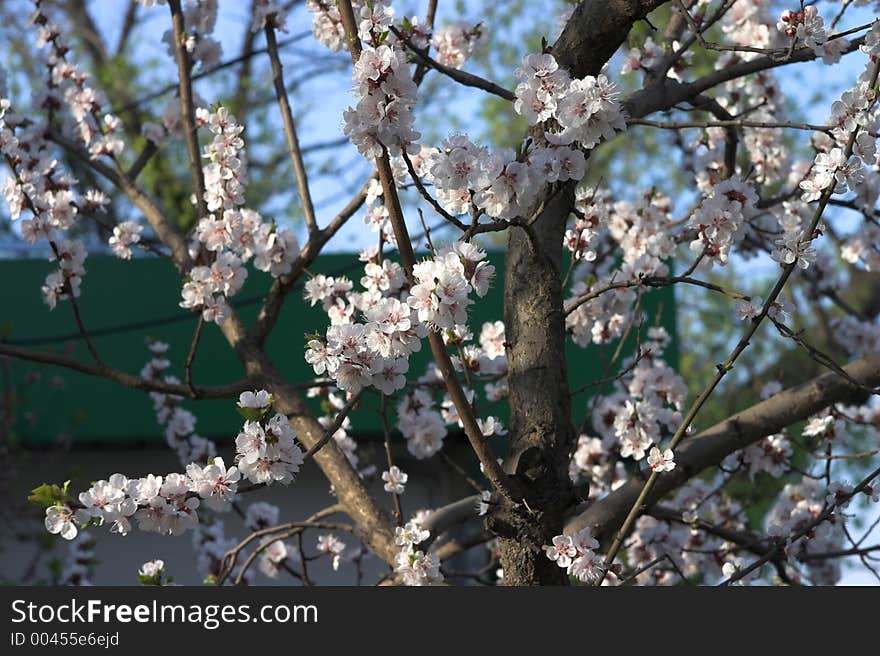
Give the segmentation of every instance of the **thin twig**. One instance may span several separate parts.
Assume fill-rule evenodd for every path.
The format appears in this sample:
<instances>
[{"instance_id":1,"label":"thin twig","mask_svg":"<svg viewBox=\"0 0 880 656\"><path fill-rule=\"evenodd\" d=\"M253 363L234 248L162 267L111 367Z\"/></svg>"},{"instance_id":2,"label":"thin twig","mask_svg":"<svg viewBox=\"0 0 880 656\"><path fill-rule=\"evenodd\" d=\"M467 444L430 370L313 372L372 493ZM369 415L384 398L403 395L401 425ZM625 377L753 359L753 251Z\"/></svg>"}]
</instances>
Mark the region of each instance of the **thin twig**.
<instances>
[{"instance_id":1,"label":"thin twig","mask_svg":"<svg viewBox=\"0 0 880 656\"><path fill-rule=\"evenodd\" d=\"M355 406L363 393L363 389L355 394L337 414L332 424L325 430L324 434L306 453L303 457L304 462L315 455L318 452L329 442L340 428L348 415Z\"/></svg>"},{"instance_id":2,"label":"thin twig","mask_svg":"<svg viewBox=\"0 0 880 656\"><path fill-rule=\"evenodd\" d=\"M309 234L314 235L318 230L315 212L309 188L308 179L297 134L296 128L283 78L283 69L280 61L274 23L270 18L266 23L265 31L267 42L267 50L271 61L272 77L281 115L287 146L295 174L298 192Z\"/></svg>"},{"instance_id":3,"label":"thin twig","mask_svg":"<svg viewBox=\"0 0 880 656\"><path fill-rule=\"evenodd\" d=\"M191 345L185 363L185 383L190 390L194 397L198 395L192 381L192 370L204 325L204 315L199 312L199 318L194 333Z\"/></svg>"},{"instance_id":4,"label":"thin twig","mask_svg":"<svg viewBox=\"0 0 880 656\"><path fill-rule=\"evenodd\" d=\"M190 171L192 178L196 199L196 204L199 219L208 215L206 204L204 174L201 162L201 153L198 140L191 76L192 66L185 44L186 37L184 20L180 0L168 0L172 18L173 33L175 56L178 69L182 125L188 154Z\"/></svg>"}]
</instances>

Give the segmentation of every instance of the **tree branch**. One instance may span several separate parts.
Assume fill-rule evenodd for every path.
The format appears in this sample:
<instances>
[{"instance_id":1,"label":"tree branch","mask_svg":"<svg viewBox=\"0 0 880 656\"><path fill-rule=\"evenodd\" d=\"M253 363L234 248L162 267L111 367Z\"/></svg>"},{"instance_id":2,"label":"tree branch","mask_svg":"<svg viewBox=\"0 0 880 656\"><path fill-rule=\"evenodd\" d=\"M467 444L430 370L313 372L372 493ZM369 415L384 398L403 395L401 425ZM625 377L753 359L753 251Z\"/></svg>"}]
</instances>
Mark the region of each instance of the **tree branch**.
<instances>
[{"instance_id":1,"label":"tree branch","mask_svg":"<svg viewBox=\"0 0 880 656\"><path fill-rule=\"evenodd\" d=\"M199 219L206 217L208 213L204 196L205 192L204 172L201 163L201 151L199 146L192 88L191 72L192 66L184 43L186 38L184 20L180 0L169 0L169 6L172 16L174 46L179 78L179 91L181 106L181 117L188 154L190 171L192 177Z\"/></svg>"},{"instance_id":2,"label":"tree branch","mask_svg":"<svg viewBox=\"0 0 880 656\"><path fill-rule=\"evenodd\" d=\"M729 455L794 423L803 420L825 408L837 403L859 403L867 397L861 386L877 386L880 382L880 353L873 353L849 363L844 368L848 376L861 384L857 386L831 371L808 382L775 395L764 401L744 410L684 441L676 453L676 468L660 477L638 509L642 513L669 492L676 489L708 467L716 466ZM619 527L636 501L643 486L642 479L634 478L607 496L594 502L590 507L566 522L565 534L573 534L585 527L590 527L596 536L609 536Z\"/></svg>"},{"instance_id":3,"label":"tree branch","mask_svg":"<svg viewBox=\"0 0 880 656\"><path fill-rule=\"evenodd\" d=\"M278 52L278 46L275 33L275 28L271 20L267 20L265 31L267 42L267 48L271 63L273 83L278 102L289 153L295 174L298 192L304 215L307 228L310 236L314 235L318 230L314 208L309 188L307 173L305 167L293 117L283 79L283 71Z\"/></svg>"},{"instance_id":4,"label":"tree branch","mask_svg":"<svg viewBox=\"0 0 880 656\"><path fill-rule=\"evenodd\" d=\"M185 384L174 384L144 379L113 368L104 364L92 364L49 352L31 350L0 343L0 355L27 361L58 366L77 371L88 375L106 378L127 387L152 392L157 392L191 398L235 398L243 391L251 389L255 386L255 381L247 379L225 385L201 387L191 387Z\"/></svg>"},{"instance_id":5,"label":"tree branch","mask_svg":"<svg viewBox=\"0 0 880 656\"><path fill-rule=\"evenodd\" d=\"M521 498L518 487L501 468L483 436L439 332L430 331L428 338L436 363L447 386L447 390L463 423L466 434L481 464L487 477L498 490L512 502L517 503ZM411 284L413 280L412 272L416 259L406 225L387 152L376 159L376 166L382 186L384 200L394 232L403 267ZM350 54L354 63L359 59L362 49L358 35L357 26L350 0L340 0L338 4L344 28L348 38Z\"/></svg>"}]
</instances>

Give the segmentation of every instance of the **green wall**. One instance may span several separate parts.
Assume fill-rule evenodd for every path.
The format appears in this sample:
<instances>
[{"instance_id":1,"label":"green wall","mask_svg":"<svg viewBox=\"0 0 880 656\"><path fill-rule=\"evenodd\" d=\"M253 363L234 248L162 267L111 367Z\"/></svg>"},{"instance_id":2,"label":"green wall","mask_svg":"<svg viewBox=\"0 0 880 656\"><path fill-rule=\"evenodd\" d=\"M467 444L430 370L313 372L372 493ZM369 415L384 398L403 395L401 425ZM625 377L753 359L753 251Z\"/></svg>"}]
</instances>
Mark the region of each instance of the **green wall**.
<instances>
[{"instance_id":1,"label":"green wall","mask_svg":"<svg viewBox=\"0 0 880 656\"><path fill-rule=\"evenodd\" d=\"M154 417L151 401L145 392L124 388L113 382L56 367L7 359L0 360L0 392L14 407L12 442L27 445L47 445L66 438L78 444L159 441L164 439ZM109 365L136 375L148 359L147 339L168 341L172 373L180 378L198 317L180 308L180 277L168 262L153 258L139 258L125 262L111 257L89 256L79 302L82 315L101 356ZM77 332L70 303L61 302L53 312L43 304L39 290L53 263L34 260L0 260L0 342L92 360ZM303 358L304 333L324 332L328 320L319 307L312 308L302 298L302 285L292 291L266 347L282 373L291 381L306 382L313 373ZM192 373L195 385L213 385L236 381L244 372L215 324L207 324ZM241 422L233 400L183 401L198 417L197 432L217 439L236 435ZM573 388L601 377L601 358L609 358L614 347L581 349L569 343L569 379ZM251 323L272 280L267 274L252 270L244 287L234 301L245 323ZM324 254L309 270L314 274L349 275L357 284L363 269L355 254ZM502 275L485 299L471 307L471 328L477 336L483 322L502 318ZM642 305L652 323L659 310L668 331L675 336L673 295L671 288L648 291ZM358 434L377 433L382 428L376 413L364 409L351 415ZM431 356L427 345L411 359L411 370L420 376ZM489 254L499 273L503 270L503 253ZM506 403L495 405L491 412L506 419ZM576 398L575 408L584 408L585 393Z\"/></svg>"}]
</instances>

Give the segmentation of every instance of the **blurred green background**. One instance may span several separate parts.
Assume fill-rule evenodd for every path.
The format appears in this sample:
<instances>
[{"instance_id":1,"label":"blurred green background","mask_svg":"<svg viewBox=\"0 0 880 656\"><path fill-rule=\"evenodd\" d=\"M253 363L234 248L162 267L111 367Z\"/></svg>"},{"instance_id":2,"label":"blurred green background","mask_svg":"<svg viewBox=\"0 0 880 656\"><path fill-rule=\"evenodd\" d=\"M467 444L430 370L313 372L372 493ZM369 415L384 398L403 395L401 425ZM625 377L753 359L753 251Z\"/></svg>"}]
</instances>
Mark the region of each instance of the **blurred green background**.
<instances>
[{"instance_id":1,"label":"blurred green background","mask_svg":"<svg viewBox=\"0 0 880 656\"><path fill-rule=\"evenodd\" d=\"M61 368L2 358L2 392L13 406L12 441L29 447L67 441L76 444L164 441L147 393L123 387L111 381ZM137 258L128 262L101 255L88 258L79 303L84 321L102 358L111 366L136 375L150 358L147 343L151 338L169 343L170 373L183 379L183 367L197 322L197 316L179 307L180 278L168 263L154 258ZM91 358L78 333L70 304L62 301L51 313L37 293L52 265L38 259L0 260L0 277L4 282L0 305L10 312L0 319L0 340L17 346L58 353L90 362ZM325 331L328 323L325 312L302 299L302 283L293 290L268 341L267 351L288 381L307 382L315 376L304 358L304 334ZM192 371L195 385L216 385L235 381L243 376L243 369L215 324L206 324ZM183 401L198 417L197 433L214 438L233 435L241 421L232 399ZM581 349L568 340L569 376L572 389L603 377L602 362L610 358L614 343L607 353L596 347ZM672 288L647 291L642 304L648 326L661 322L673 337L673 347L666 353L671 364L677 362ZM251 268L245 286L232 301L248 325L254 319L272 278ZM477 338L483 323L503 318L503 280L500 274L487 297L472 305L469 325ZM345 275L358 284L363 266L356 253L322 255L310 269L312 274ZM381 418L373 411L363 410L351 414L356 434L365 435L381 432ZM422 376L431 356L426 345L411 358L411 377ZM486 411L507 421L506 401ZM489 253L499 272L503 271L504 253ZM576 396L575 407L581 407L588 395ZM626 348L635 349L635 329Z\"/></svg>"}]
</instances>

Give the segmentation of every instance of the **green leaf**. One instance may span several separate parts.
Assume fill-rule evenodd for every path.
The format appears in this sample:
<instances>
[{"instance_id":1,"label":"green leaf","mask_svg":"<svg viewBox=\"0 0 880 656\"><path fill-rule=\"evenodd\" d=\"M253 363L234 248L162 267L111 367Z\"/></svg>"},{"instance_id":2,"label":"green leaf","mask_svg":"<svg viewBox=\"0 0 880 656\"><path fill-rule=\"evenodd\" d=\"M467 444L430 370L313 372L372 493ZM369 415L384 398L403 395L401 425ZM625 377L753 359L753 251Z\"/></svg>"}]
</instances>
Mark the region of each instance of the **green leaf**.
<instances>
[{"instance_id":1,"label":"green leaf","mask_svg":"<svg viewBox=\"0 0 880 656\"><path fill-rule=\"evenodd\" d=\"M248 421L258 421L266 415L271 406L264 408L247 408L237 407L239 414Z\"/></svg>"},{"instance_id":2,"label":"green leaf","mask_svg":"<svg viewBox=\"0 0 880 656\"><path fill-rule=\"evenodd\" d=\"M68 479L61 487L56 484L43 484L33 489L27 499L30 502L44 509L54 506L61 505L70 501L68 490L70 482Z\"/></svg>"},{"instance_id":3,"label":"green leaf","mask_svg":"<svg viewBox=\"0 0 880 656\"><path fill-rule=\"evenodd\" d=\"M304 339L305 347L308 348L308 343L313 340L323 341L324 337L321 333L317 332L313 332L311 333L304 333Z\"/></svg>"},{"instance_id":4,"label":"green leaf","mask_svg":"<svg viewBox=\"0 0 880 656\"><path fill-rule=\"evenodd\" d=\"M138 579L141 584L145 586L161 586L161 572L157 572L156 574L152 575L146 575L138 574Z\"/></svg>"},{"instance_id":5,"label":"green leaf","mask_svg":"<svg viewBox=\"0 0 880 656\"><path fill-rule=\"evenodd\" d=\"M104 522L103 517L90 517L86 523L80 526L80 531L84 530L92 526L102 526Z\"/></svg>"}]
</instances>

